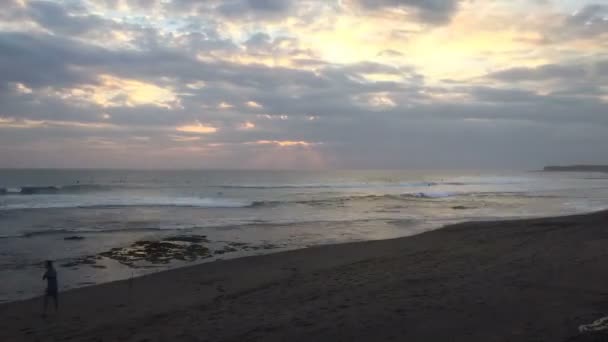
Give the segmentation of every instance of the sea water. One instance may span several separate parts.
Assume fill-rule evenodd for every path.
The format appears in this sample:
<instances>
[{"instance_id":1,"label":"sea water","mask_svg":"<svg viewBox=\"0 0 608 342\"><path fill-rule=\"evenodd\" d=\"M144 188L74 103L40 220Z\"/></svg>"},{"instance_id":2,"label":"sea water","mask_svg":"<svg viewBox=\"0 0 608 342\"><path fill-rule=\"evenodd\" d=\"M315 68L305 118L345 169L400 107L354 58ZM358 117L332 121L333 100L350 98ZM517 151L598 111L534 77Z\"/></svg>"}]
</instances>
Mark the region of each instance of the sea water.
<instances>
[{"instance_id":1,"label":"sea water","mask_svg":"<svg viewBox=\"0 0 608 342\"><path fill-rule=\"evenodd\" d=\"M220 255L223 259L259 253L307 247L317 245L392 238L416 234L456 222L574 214L608 208L608 175L595 173L557 173L506 171L264 171L234 171L52 170L0 170L0 302L32 297L42 293L45 284L40 281L42 262L50 258L60 265L87 255L93 255L144 240L157 240L169 236L189 234L206 235L209 249L219 248L227 243L269 244L278 247L273 249L241 250ZM58 267L63 289L116 280L189 264L185 262L135 269L109 261L104 267ZM64 240L71 236L80 236L80 240ZM217 257L202 260L208 262L221 258Z\"/></svg>"}]
</instances>

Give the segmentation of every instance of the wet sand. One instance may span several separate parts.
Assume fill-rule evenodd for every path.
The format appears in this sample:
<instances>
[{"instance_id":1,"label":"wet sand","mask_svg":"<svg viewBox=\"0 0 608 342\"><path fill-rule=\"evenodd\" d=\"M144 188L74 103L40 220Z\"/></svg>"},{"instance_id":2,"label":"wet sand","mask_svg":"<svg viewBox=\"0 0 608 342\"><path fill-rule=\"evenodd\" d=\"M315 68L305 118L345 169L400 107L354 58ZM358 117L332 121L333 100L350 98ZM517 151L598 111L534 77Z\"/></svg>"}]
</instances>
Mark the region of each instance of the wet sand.
<instances>
[{"instance_id":1,"label":"wet sand","mask_svg":"<svg viewBox=\"0 0 608 342\"><path fill-rule=\"evenodd\" d=\"M41 318L41 298L0 305L0 341L451 341L602 341L606 335L579 335L578 326L608 315L608 211L592 214L566 217L513 221L464 223L408 238L317 247L302 250L209 263L160 273L139 278L73 290L60 294L60 313Z\"/></svg>"}]
</instances>

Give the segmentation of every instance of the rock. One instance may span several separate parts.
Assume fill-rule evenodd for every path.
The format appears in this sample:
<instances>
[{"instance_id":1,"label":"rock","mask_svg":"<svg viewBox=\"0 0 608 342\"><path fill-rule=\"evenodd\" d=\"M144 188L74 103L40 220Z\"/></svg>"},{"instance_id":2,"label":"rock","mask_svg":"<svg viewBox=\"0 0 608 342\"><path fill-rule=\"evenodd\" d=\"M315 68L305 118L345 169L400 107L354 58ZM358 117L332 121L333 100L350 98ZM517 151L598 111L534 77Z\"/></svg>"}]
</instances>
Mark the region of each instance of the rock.
<instances>
[{"instance_id":1,"label":"rock","mask_svg":"<svg viewBox=\"0 0 608 342\"><path fill-rule=\"evenodd\" d=\"M150 241L146 240L134 242L131 246L123 248L113 248L106 252L100 253L100 255L117 261L130 267L139 267L136 262L146 262L154 264L166 264L174 260L189 261L194 261L199 258L203 258L210 257L209 249L197 243L192 243L192 241L207 241L205 237L197 236L181 236L159 241Z\"/></svg>"},{"instance_id":2,"label":"rock","mask_svg":"<svg viewBox=\"0 0 608 342\"><path fill-rule=\"evenodd\" d=\"M176 236L170 237L165 239L165 241L176 242L186 242L195 243L208 242L206 236L202 235L189 235L187 236Z\"/></svg>"},{"instance_id":3,"label":"rock","mask_svg":"<svg viewBox=\"0 0 608 342\"><path fill-rule=\"evenodd\" d=\"M608 173L608 165L569 165L567 166L545 166L543 171L548 172L603 172Z\"/></svg>"},{"instance_id":4,"label":"rock","mask_svg":"<svg viewBox=\"0 0 608 342\"><path fill-rule=\"evenodd\" d=\"M85 239L84 237L80 236L72 236L68 237L65 237L64 240L73 241L81 240Z\"/></svg>"},{"instance_id":5,"label":"rock","mask_svg":"<svg viewBox=\"0 0 608 342\"><path fill-rule=\"evenodd\" d=\"M219 254L220 255L227 253L235 252L239 250L235 248L230 246L225 246L224 248L220 250L217 250L213 253L217 255Z\"/></svg>"},{"instance_id":6,"label":"rock","mask_svg":"<svg viewBox=\"0 0 608 342\"><path fill-rule=\"evenodd\" d=\"M262 250L275 249L280 247L278 246L273 244L267 243L264 244L256 246L250 246L245 249L258 250L264 249Z\"/></svg>"},{"instance_id":7,"label":"rock","mask_svg":"<svg viewBox=\"0 0 608 342\"><path fill-rule=\"evenodd\" d=\"M232 242L228 244L231 246L236 247L244 247L248 245L247 243L236 242Z\"/></svg>"},{"instance_id":8,"label":"rock","mask_svg":"<svg viewBox=\"0 0 608 342\"><path fill-rule=\"evenodd\" d=\"M456 206L452 207L452 209L457 210L465 210L472 209L474 208L463 206Z\"/></svg>"}]
</instances>

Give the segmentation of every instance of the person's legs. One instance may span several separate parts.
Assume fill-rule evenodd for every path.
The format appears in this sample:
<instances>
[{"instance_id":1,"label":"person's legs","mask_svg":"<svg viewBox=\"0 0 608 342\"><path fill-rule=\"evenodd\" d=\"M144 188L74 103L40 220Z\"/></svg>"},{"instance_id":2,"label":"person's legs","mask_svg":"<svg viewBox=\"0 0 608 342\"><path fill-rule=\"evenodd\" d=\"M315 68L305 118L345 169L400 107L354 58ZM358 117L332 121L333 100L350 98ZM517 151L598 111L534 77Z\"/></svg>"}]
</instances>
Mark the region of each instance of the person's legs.
<instances>
[{"instance_id":1,"label":"person's legs","mask_svg":"<svg viewBox=\"0 0 608 342\"><path fill-rule=\"evenodd\" d=\"M54 301L55 308L55 312L59 311L58 310L58 295L56 292L53 297Z\"/></svg>"},{"instance_id":2,"label":"person's legs","mask_svg":"<svg viewBox=\"0 0 608 342\"><path fill-rule=\"evenodd\" d=\"M48 303L48 296L45 292L43 304L43 315L46 315L47 311Z\"/></svg>"}]
</instances>

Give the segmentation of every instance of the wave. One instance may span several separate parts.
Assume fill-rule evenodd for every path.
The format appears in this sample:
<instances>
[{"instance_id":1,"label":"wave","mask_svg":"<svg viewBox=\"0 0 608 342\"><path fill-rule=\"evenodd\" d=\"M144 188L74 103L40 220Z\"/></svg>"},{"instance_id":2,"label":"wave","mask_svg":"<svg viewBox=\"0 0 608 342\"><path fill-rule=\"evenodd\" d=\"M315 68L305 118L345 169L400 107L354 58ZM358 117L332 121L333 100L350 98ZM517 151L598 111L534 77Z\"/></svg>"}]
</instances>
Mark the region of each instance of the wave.
<instances>
[{"instance_id":1,"label":"wave","mask_svg":"<svg viewBox=\"0 0 608 342\"><path fill-rule=\"evenodd\" d=\"M76 206L79 208L100 209L109 208L134 207L180 207L203 208L244 208L251 207L254 202L243 200L237 200L218 198L159 198L161 199L153 200L147 199L142 201L134 200L130 201L109 203L88 204L83 204Z\"/></svg>"},{"instance_id":2,"label":"wave","mask_svg":"<svg viewBox=\"0 0 608 342\"><path fill-rule=\"evenodd\" d=\"M515 197L538 198L557 198L557 195L548 195L519 192L420 192L418 193L390 194L376 195L359 195L335 197L320 199L285 201L256 201L252 203L250 207L274 207L284 205L305 205L317 207L341 205L349 202L358 201L382 201L386 200L391 201L438 201L453 198L461 198L465 197L470 198Z\"/></svg>"},{"instance_id":3,"label":"wave","mask_svg":"<svg viewBox=\"0 0 608 342\"><path fill-rule=\"evenodd\" d=\"M416 223L417 219L411 219L389 220L382 218L375 218L371 219L358 219L336 220L314 220L290 221L292 220L274 222L254 220L245 222L235 223L228 223L205 226L178 226L156 227L128 227L122 228L80 229L52 229L28 231L21 234L11 235L0 235L0 239L5 238L27 238L56 235L63 236L86 236L92 234L107 234L125 232L182 232L186 231L188 232L199 229L219 229L230 228L267 227L284 227L298 225L316 225L320 224L324 225L335 224L348 224L366 222L384 221L403 224L406 223Z\"/></svg>"},{"instance_id":4,"label":"wave","mask_svg":"<svg viewBox=\"0 0 608 342\"><path fill-rule=\"evenodd\" d=\"M406 200L430 200L467 195L471 195L464 193L436 192L421 192L417 193L394 194L374 195L360 195L336 197L321 199L286 201L256 201L251 204L251 207L272 207L289 204L295 204L315 206L319 206L332 205L354 201L368 201L391 200L401 201Z\"/></svg>"},{"instance_id":5,"label":"wave","mask_svg":"<svg viewBox=\"0 0 608 342\"><path fill-rule=\"evenodd\" d=\"M104 233L127 232L166 231L173 231L187 228L169 227L166 228L129 228L91 229L51 229L25 232L21 234L5 235L0 235L0 239L25 238L30 238L38 236L53 235L83 235L95 233ZM192 229L201 228L203 227L189 227L186 229Z\"/></svg>"},{"instance_id":6,"label":"wave","mask_svg":"<svg viewBox=\"0 0 608 342\"><path fill-rule=\"evenodd\" d=\"M127 232L134 232L157 231L167 231L180 230L177 228L173 227L171 228L126 228L118 229L120 228L102 229L52 229L36 231L29 231L24 233L20 235L15 235L7 236L7 238L29 238L38 236L53 235L83 235L95 233L104 233Z\"/></svg>"},{"instance_id":7,"label":"wave","mask_svg":"<svg viewBox=\"0 0 608 342\"><path fill-rule=\"evenodd\" d=\"M37 209L81 208L86 209L104 209L138 207L172 207L195 208L224 208L228 209L273 207L289 205L305 205L315 207L321 207L340 206L355 201L435 201L444 200L455 197L477 197L481 198L510 196L529 197L555 197L551 195L544 195L521 192L457 192L435 191L425 191L423 192L411 192L399 194L371 194L349 195L321 198L316 198L300 200L261 200L255 201L251 200L223 198L175 197L164 196L160 197L135 197L131 196L123 197L101 197L97 196L89 198L74 197L46 199L42 201L0 204L0 210Z\"/></svg>"},{"instance_id":8,"label":"wave","mask_svg":"<svg viewBox=\"0 0 608 342\"><path fill-rule=\"evenodd\" d=\"M261 190L266 189L338 189L380 188L413 188L424 187L447 186L467 186L490 185L508 185L526 183L532 180L528 178L518 177L457 177L452 180L423 181L411 182L365 182L343 183L319 183L297 184L248 184L226 185L217 185L211 187L227 189L257 189Z\"/></svg>"},{"instance_id":9,"label":"wave","mask_svg":"<svg viewBox=\"0 0 608 342\"><path fill-rule=\"evenodd\" d=\"M0 235L0 239L6 239L15 238L24 237L24 235L22 234L19 235L17 234L13 235Z\"/></svg>"},{"instance_id":10,"label":"wave","mask_svg":"<svg viewBox=\"0 0 608 342\"><path fill-rule=\"evenodd\" d=\"M207 188L232 189L253 189L262 190L285 189L354 189L397 188L427 188L439 186L448 186L453 187L468 186L491 185L504 185L525 183L532 180L528 178L516 177L458 177L448 180L443 179L430 181L416 181L410 182L388 181L357 181L349 183L336 182L334 183L304 183L300 184L296 183L278 184L238 184L208 185ZM134 188L141 189L149 186L139 184L127 184L113 185L78 183L73 184L33 186L28 185L19 187L10 188L6 187L0 188L0 195L6 195L17 194L24 195L73 194L97 192L117 190L124 190ZM148 185L155 188L155 185Z\"/></svg>"},{"instance_id":11,"label":"wave","mask_svg":"<svg viewBox=\"0 0 608 342\"><path fill-rule=\"evenodd\" d=\"M51 186L25 186L14 188L0 188L0 195L12 195L10 194L28 195L69 194L80 193L104 191L108 191L112 189L110 186L93 184L71 184L73 185Z\"/></svg>"},{"instance_id":12,"label":"wave","mask_svg":"<svg viewBox=\"0 0 608 342\"><path fill-rule=\"evenodd\" d=\"M368 183L363 182L359 183L345 183L323 184L322 183L316 184L277 184L255 185L218 185L212 187L227 189L257 189L261 190L266 189L326 189L330 188L341 189L375 188L390 187L429 187L439 185L441 183L431 182L394 183Z\"/></svg>"},{"instance_id":13,"label":"wave","mask_svg":"<svg viewBox=\"0 0 608 342\"><path fill-rule=\"evenodd\" d=\"M37 209L81 208L86 209L120 208L127 207L181 207L204 208L243 208L252 206L252 201L221 198L178 197L133 197L96 197L86 198L74 197L62 198L53 198L53 200L35 201L36 202L29 201L18 203L0 204L0 210Z\"/></svg>"}]
</instances>

